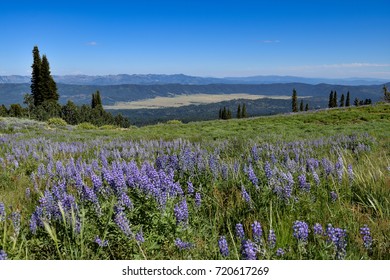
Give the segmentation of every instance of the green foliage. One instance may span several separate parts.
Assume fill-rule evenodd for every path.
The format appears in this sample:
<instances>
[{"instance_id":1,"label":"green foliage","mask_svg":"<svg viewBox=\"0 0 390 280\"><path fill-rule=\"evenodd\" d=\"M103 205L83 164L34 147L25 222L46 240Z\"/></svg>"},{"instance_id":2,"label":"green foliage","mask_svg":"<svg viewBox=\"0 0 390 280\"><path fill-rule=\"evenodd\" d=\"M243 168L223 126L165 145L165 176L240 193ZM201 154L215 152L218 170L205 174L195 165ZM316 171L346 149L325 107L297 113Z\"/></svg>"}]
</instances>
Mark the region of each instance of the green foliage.
<instances>
[{"instance_id":1,"label":"green foliage","mask_svg":"<svg viewBox=\"0 0 390 280\"><path fill-rule=\"evenodd\" d=\"M339 107L344 107L345 103L345 99L344 94L342 94L340 99L340 103Z\"/></svg>"},{"instance_id":2,"label":"green foliage","mask_svg":"<svg viewBox=\"0 0 390 280\"><path fill-rule=\"evenodd\" d=\"M66 126L67 124L67 122L61 118L55 117L56 118L51 118L47 121L48 125L53 126Z\"/></svg>"},{"instance_id":3,"label":"green foliage","mask_svg":"<svg viewBox=\"0 0 390 280\"><path fill-rule=\"evenodd\" d=\"M41 65L42 63L38 47L34 45L33 52L33 61L32 68L31 87L31 91L35 106L39 106L44 100L44 99L39 88L41 77Z\"/></svg>"},{"instance_id":4,"label":"green foliage","mask_svg":"<svg viewBox=\"0 0 390 280\"><path fill-rule=\"evenodd\" d=\"M303 100L301 100L300 105L300 111L302 112L304 109L304 105Z\"/></svg>"},{"instance_id":5,"label":"green foliage","mask_svg":"<svg viewBox=\"0 0 390 280\"><path fill-rule=\"evenodd\" d=\"M387 88L385 84L383 87L384 99L385 102L390 103L390 93Z\"/></svg>"},{"instance_id":6,"label":"green foliage","mask_svg":"<svg viewBox=\"0 0 390 280\"><path fill-rule=\"evenodd\" d=\"M78 129L83 130L91 130L96 129L98 128L94 125L88 122L84 122L77 125L77 127Z\"/></svg>"},{"instance_id":7,"label":"green foliage","mask_svg":"<svg viewBox=\"0 0 390 280\"><path fill-rule=\"evenodd\" d=\"M350 106L350 93L348 90L345 104L346 107L348 107Z\"/></svg>"},{"instance_id":8,"label":"green foliage","mask_svg":"<svg viewBox=\"0 0 390 280\"><path fill-rule=\"evenodd\" d=\"M183 123L179 120L170 120L166 122L168 123L166 124L174 125L178 125Z\"/></svg>"},{"instance_id":9,"label":"green foliage","mask_svg":"<svg viewBox=\"0 0 390 280\"><path fill-rule=\"evenodd\" d=\"M71 100L68 100L67 104L63 105L61 109L61 115L64 120L68 123L72 125L75 125L79 123L80 119L80 110L78 106L74 104Z\"/></svg>"},{"instance_id":10,"label":"green foliage","mask_svg":"<svg viewBox=\"0 0 390 280\"><path fill-rule=\"evenodd\" d=\"M0 107L0 116L4 117L8 116L8 110L4 104L3 103Z\"/></svg>"},{"instance_id":11,"label":"green foliage","mask_svg":"<svg viewBox=\"0 0 390 280\"><path fill-rule=\"evenodd\" d=\"M292 97L292 112L298 112L297 97L297 93L294 87Z\"/></svg>"},{"instance_id":12,"label":"green foliage","mask_svg":"<svg viewBox=\"0 0 390 280\"><path fill-rule=\"evenodd\" d=\"M23 109L20 104L11 104L10 107L8 115L11 117L22 117L23 115Z\"/></svg>"},{"instance_id":13,"label":"green foliage","mask_svg":"<svg viewBox=\"0 0 390 280\"><path fill-rule=\"evenodd\" d=\"M239 119L240 118L242 118L241 109L241 104L239 104L237 109L237 113L236 117Z\"/></svg>"}]
</instances>

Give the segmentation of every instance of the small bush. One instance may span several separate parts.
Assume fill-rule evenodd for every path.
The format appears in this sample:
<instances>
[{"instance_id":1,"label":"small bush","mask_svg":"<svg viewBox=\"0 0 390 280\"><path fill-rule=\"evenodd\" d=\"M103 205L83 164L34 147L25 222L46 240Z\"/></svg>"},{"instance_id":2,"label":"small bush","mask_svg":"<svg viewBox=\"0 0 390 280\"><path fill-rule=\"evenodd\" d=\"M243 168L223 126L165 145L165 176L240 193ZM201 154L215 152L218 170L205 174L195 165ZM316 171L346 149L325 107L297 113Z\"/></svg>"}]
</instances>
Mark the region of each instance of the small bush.
<instances>
[{"instance_id":1,"label":"small bush","mask_svg":"<svg viewBox=\"0 0 390 280\"><path fill-rule=\"evenodd\" d=\"M78 130L79 129L81 129L90 130L98 128L94 125L88 122L84 122L77 125Z\"/></svg>"},{"instance_id":2,"label":"small bush","mask_svg":"<svg viewBox=\"0 0 390 280\"><path fill-rule=\"evenodd\" d=\"M114 125L102 125L104 126L100 126L99 129L102 130L113 130L118 129L118 127Z\"/></svg>"},{"instance_id":3,"label":"small bush","mask_svg":"<svg viewBox=\"0 0 390 280\"><path fill-rule=\"evenodd\" d=\"M175 125L179 124L182 124L182 121L178 120L170 120L166 122L168 123L166 124L177 124Z\"/></svg>"},{"instance_id":4,"label":"small bush","mask_svg":"<svg viewBox=\"0 0 390 280\"><path fill-rule=\"evenodd\" d=\"M60 118L54 117L56 118L51 118L47 121L48 125L53 126L66 126L67 124L67 122L61 118Z\"/></svg>"}]
</instances>

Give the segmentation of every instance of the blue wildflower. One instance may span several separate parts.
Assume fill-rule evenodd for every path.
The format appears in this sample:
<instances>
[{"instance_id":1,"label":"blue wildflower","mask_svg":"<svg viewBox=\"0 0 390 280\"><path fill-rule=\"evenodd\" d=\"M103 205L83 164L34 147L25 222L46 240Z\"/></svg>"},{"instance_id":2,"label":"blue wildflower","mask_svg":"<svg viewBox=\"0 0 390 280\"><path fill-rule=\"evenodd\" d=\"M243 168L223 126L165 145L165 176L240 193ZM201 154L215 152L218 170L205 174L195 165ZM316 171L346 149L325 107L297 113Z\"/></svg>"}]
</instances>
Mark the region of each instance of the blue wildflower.
<instances>
[{"instance_id":1,"label":"blue wildflower","mask_svg":"<svg viewBox=\"0 0 390 280\"><path fill-rule=\"evenodd\" d=\"M268 246L272 249L275 247L276 243L276 235L273 229L270 229L269 232L267 242L268 242Z\"/></svg>"},{"instance_id":2,"label":"blue wildflower","mask_svg":"<svg viewBox=\"0 0 390 280\"><path fill-rule=\"evenodd\" d=\"M140 231L136 233L135 238L136 241L140 243L146 242L145 241L145 239L144 239L142 230L140 230Z\"/></svg>"},{"instance_id":3,"label":"blue wildflower","mask_svg":"<svg viewBox=\"0 0 390 280\"><path fill-rule=\"evenodd\" d=\"M278 248L276 252L276 256L280 257L284 255L285 253L285 252L282 248Z\"/></svg>"},{"instance_id":4,"label":"blue wildflower","mask_svg":"<svg viewBox=\"0 0 390 280\"><path fill-rule=\"evenodd\" d=\"M0 222L3 222L5 220L6 216L5 206L4 203L0 202Z\"/></svg>"},{"instance_id":5,"label":"blue wildflower","mask_svg":"<svg viewBox=\"0 0 390 280\"><path fill-rule=\"evenodd\" d=\"M192 246L193 248L193 244L192 243L183 241L179 238L178 237L175 241L175 244L180 251L182 250L186 250L191 248Z\"/></svg>"},{"instance_id":6,"label":"blue wildflower","mask_svg":"<svg viewBox=\"0 0 390 280\"><path fill-rule=\"evenodd\" d=\"M255 260L257 259L256 254L257 256L258 249L255 243L254 243L250 240L243 240L241 246L241 250L242 258L245 260Z\"/></svg>"},{"instance_id":7,"label":"blue wildflower","mask_svg":"<svg viewBox=\"0 0 390 280\"><path fill-rule=\"evenodd\" d=\"M346 239L347 237L346 230L341 229L339 228L335 228L330 224L329 223L326 232L327 237L328 235L328 242L333 243L334 245L335 251L335 255L337 259L342 259L345 257L346 253L347 240Z\"/></svg>"},{"instance_id":8,"label":"blue wildflower","mask_svg":"<svg viewBox=\"0 0 390 280\"><path fill-rule=\"evenodd\" d=\"M293 229L293 236L299 241L306 242L308 238L309 230L307 223L303 222L305 221L300 221L298 220L294 222Z\"/></svg>"},{"instance_id":9,"label":"blue wildflower","mask_svg":"<svg viewBox=\"0 0 390 280\"><path fill-rule=\"evenodd\" d=\"M331 201L334 202L337 200L338 196L336 192L332 191L331 190L330 195Z\"/></svg>"},{"instance_id":10,"label":"blue wildflower","mask_svg":"<svg viewBox=\"0 0 390 280\"><path fill-rule=\"evenodd\" d=\"M130 237L132 234L130 227L129 222L126 217L122 207L120 206L115 206L114 209L115 215L114 220L117 225L126 236Z\"/></svg>"},{"instance_id":11,"label":"blue wildflower","mask_svg":"<svg viewBox=\"0 0 390 280\"><path fill-rule=\"evenodd\" d=\"M244 186L241 186L241 190L242 198L249 204L251 200L249 193L247 192Z\"/></svg>"},{"instance_id":12,"label":"blue wildflower","mask_svg":"<svg viewBox=\"0 0 390 280\"><path fill-rule=\"evenodd\" d=\"M195 205L198 207L202 206L201 205L201 194L198 192L196 192L195 195Z\"/></svg>"},{"instance_id":13,"label":"blue wildflower","mask_svg":"<svg viewBox=\"0 0 390 280\"><path fill-rule=\"evenodd\" d=\"M7 260L7 255L5 251L4 250L0 250L0 260Z\"/></svg>"},{"instance_id":14,"label":"blue wildflower","mask_svg":"<svg viewBox=\"0 0 390 280\"><path fill-rule=\"evenodd\" d=\"M245 236L244 229L243 230L243 225L241 223L237 223L239 224L236 224L235 229L236 236L241 240L244 240Z\"/></svg>"},{"instance_id":15,"label":"blue wildflower","mask_svg":"<svg viewBox=\"0 0 390 280\"><path fill-rule=\"evenodd\" d=\"M95 241L99 246L100 247L107 247L108 245L108 240L101 240L99 236L97 236L95 237Z\"/></svg>"},{"instance_id":16,"label":"blue wildflower","mask_svg":"<svg viewBox=\"0 0 390 280\"><path fill-rule=\"evenodd\" d=\"M323 233L323 228L321 224L317 223L313 226L313 231L315 235L322 235Z\"/></svg>"},{"instance_id":17,"label":"blue wildflower","mask_svg":"<svg viewBox=\"0 0 390 280\"><path fill-rule=\"evenodd\" d=\"M187 204L185 199L183 199L180 203L175 205L174 208L174 214L176 219L176 223L177 225L181 224L186 225L188 221L188 209Z\"/></svg>"},{"instance_id":18,"label":"blue wildflower","mask_svg":"<svg viewBox=\"0 0 390 280\"><path fill-rule=\"evenodd\" d=\"M371 250L372 248L372 238L371 234L370 229L367 225L365 225L361 228L360 229L360 233L362 237L364 246L367 250Z\"/></svg>"},{"instance_id":19,"label":"blue wildflower","mask_svg":"<svg viewBox=\"0 0 390 280\"><path fill-rule=\"evenodd\" d=\"M253 239L254 237L255 242L260 243L261 243L262 234L263 234L262 228L260 223L256 221L253 221L255 222L251 225L252 229Z\"/></svg>"},{"instance_id":20,"label":"blue wildflower","mask_svg":"<svg viewBox=\"0 0 390 280\"><path fill-rule=\"evenodd\" d=\"M225 236L221 236L218 241L218 246L219 244L220 253L223 255L221 256L227 257L229 254L228 244L226 240Z\"/></svg>"}]
</instances>

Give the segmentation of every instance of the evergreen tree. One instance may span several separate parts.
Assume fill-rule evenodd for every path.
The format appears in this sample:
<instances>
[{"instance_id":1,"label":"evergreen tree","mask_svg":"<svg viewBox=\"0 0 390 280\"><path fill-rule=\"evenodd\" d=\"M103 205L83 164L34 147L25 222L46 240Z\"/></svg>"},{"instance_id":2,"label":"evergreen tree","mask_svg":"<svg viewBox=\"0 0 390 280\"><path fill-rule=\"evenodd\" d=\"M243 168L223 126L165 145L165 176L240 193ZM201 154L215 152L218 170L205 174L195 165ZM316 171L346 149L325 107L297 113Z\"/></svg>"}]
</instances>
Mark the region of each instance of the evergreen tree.
<instances>
[{"instance_id":1,"label":"evergreen tree","mask_svg":"<svg viewBox=\"0 0 390 280\"><path fill-rule=\"evenodd\" d=\"M344 107L344 105L345 99L344 94L342 94L340 100L340 107Z\"/></svg>"},{"instance_id":2,"label":"evergreen tree","mask_svg":"<svg viewBox=\"0 0 390 280\"><path fill-rule=\"evenodd\" d=\"M292 112L298 112L297 97L297 93L295 89L293 89L292 100Z\"/></svg>"},{"instance_id":3,"label":"evergreen tree","mask_svg":"<svg viewBox=\"0 0 390 280\"><path fill-rule=\"evenodd\" d=\"M21 117L23 114L23 109L20 104L11 104L10 107L8 115L11 117Z\"/></svg>"},{"instance_id":4,"label":"evergreen tree","mask_svg":"<svg viewBox=\"0 0 390 280\"><path fill-rule=\"evenodd\" d=\"M309 110L309 106L307 102L305 108L305 111L308 111Z\"/></svg>"},{"instance_id":5,"label":"evergreen tree","mask_svg":"<svg viewBox=\"0 0 390 280\"><path fill-rule=\"evenodd\" d=\"M337 93L335 90L333 97L332 103L332 107L335 108L337 107Z\"/></svg>"},{"instance_id":6,"label":"evergreen tree","mask_svg":"<svg viewBox=\"0 0 390 280\"><path fill-rule=\"evenodd\" d=\"M51 75L49 62L45 54L44 56L43 54L40 72L40 80L39 85L38 83L40 93L43 97L43 101L48 101L48 100L52 101L57 102L59 98L59 96L57 92L57 87L55 82L52 76Z\"/></svg>"},{"instance_id":7,"label":"evergreen tree","mask_svg":"<svg viewBox=\"0 0 390 280\"><path fill-rule=\"evenodd\" d=\"M80 114L78 106L70 100L68 100L67 104L61 107L61 116L68 124L75 125L79 123L80 119Z\"/></svg>"},{"instance_id":8,"label":"evergreen tree","mask_svg":"<svg viewBox=\"0 0 390 280\"><path fill-rule=\"evenodd\" d=\"M345 106L348 107L350 106L350 94L348 90L346 98Z\"/></svg>"},{"instance_id":9,"label":"evergreen tree","mask_svg":"<svg viewBox=\"0 0 390 280\"><path fill-rule=\"evenodd\" d=\"M220 108L219 111L219 119L222 119L222 108Z\"/></svg>"},{"instance_id":10,"label":"evergreen tree","mask_svg":"<svg viewBox=\"0 0 390 280\"><path fill-rule=\"evenodd\" d=\"M388 103L390 102L390 92L388 90L386 85L383 86L384 97L384 101Z\"/></svg>"},{"instance_id":11,"label":"evergreen tree","mask_svg":"<svg viewBox=\"0 0 390 280\"><path fill-rule=\"evenodd\" d=\"M38 47L34 45L33 52L33 58L32 71L31 84L30 89L31 87L31 94L33 98L34 102L34 105L37 106L41 105L44 100L39 88L40 81L41 77L41 65L42 63Z\"/></svg>"},{"instance_id":12,"label":"evergreen tree","mask_svg":"<svg viewBox=\"0 0 390 280\"><path fill-rule=\"evenodd\" d=\"M3 103L0 107L0 116L4 117L8 116L8 110L4 104Z\"/></svg>"},{"instance_id":13,"label":"evergreen tree","mask_svg":"<svg viewBox=\"0 0 390 280\"><path fill-rule=\"evenodd\" d=\"M225 106L222 111L222 119L225 120L227 119L227 110Z\"/></svg>"},{"instance_id":14,"label":"evergreen tree","mask_svg":"<svg viewBox=\"0 0 390 280\"><path fill-rule=\"evenodd\" d=\"M238 119L242 117L241 112L241 104L239 104L237 110L237 117Z\"/></svg>"},{"instance_id":15,"label":"evergreen tree","mask_svg":"<svg viewBox=\"0 0 390 280\"><path fill-rule=\"evenodd\" d=\"M246 104L244 103L242 107L242 111L241 116L243 118L247 118L248 117L246 108Z\"/></svg>"},{"instance_id":16,"label":"evergreen tree","mask_svg":"<svg viewBox=\"0 0 390 280\"><path fill-rule=\"evenodd\" d=\"M92 95L91 108L93 109L97 108L95 109L103 110L102 102L101 99L99 90L97 90L95 94L94 92Z\"/></svg>"},{"instance_id":17,"label":"evergreen tree","mask_svg":"<svg viewBox=\"0 0 390 280\"><path fill-rule=\"evenodd\" d=\"M334 94L332 90L329 96L328 107L329 108L333 108L333 106Z\"/></svg>"},{"instance_id":18,"label":"evergreen tree","mask_svg":"<svg viewBox=\"0 0 390 280\"><path fill-rule=\"evenodd\" d=\"M300 106L300 111L303 111L304 109L303 99L302 101L301 99Z\"/></svg>"},{"instance_id":19,"label":"evergreen tree","mask_svg":"<svg viewBox=\"0 0 390 280\"><path fill-rule=\"evenodd\" d=\"M355 98L354 103L355 106L359 106L359 102L360 103L358 98Z\"/></svg>"},{"instance_id":20,"label":"evergreen tree","mask_svg":"<svg viewBox=\"0 0 390 280\"><path fill-rule=\"evenodd\" d=\"M232 114L229 108L227 111L227 119L231 119L232 118Z\"/></svg>"}]
</instances>

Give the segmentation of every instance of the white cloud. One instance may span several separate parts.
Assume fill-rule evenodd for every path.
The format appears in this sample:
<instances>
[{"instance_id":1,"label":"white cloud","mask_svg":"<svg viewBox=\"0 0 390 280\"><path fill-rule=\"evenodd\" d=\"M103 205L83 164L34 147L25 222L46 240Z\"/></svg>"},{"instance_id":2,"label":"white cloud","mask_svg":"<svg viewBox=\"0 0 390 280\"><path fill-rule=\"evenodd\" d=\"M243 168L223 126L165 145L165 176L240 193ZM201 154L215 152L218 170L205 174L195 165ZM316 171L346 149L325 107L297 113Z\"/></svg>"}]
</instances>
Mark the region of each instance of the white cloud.
<instances>
[{"instance_id":1,"label":"white cloud","mask_svg":"<svg viewBox=\"0 0 390 280\"><path fill-rule=\"evenodd\" d=\"M91 46L95 46L99 44L95 41L89 41L91 42L87 42L86 45Z\"/></svg>"}]
</instances>

